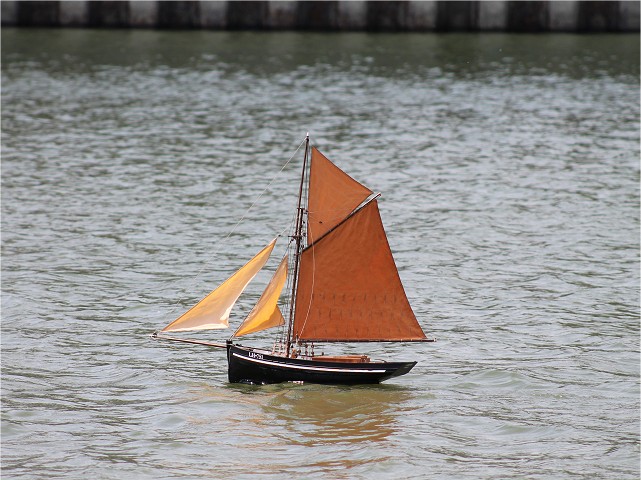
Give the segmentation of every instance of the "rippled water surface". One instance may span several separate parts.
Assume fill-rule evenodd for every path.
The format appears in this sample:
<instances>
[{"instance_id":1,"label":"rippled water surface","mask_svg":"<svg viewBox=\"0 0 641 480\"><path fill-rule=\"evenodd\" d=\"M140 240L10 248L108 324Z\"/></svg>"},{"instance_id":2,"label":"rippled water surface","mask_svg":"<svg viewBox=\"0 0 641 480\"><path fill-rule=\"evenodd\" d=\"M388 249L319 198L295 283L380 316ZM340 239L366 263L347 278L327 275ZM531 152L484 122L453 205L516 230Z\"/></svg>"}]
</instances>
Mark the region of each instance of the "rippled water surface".
<instances>
[{"instance_id":1,"label":"rippled water surface","mask_svg":"<svg viewBox=\"0 0 641 480\"><path fill-rule=\"evenodd\" d=\"M8 478L337 478L354 479L639 478L639 35L583 36L292 34L2 29L2 473ZM295 201L300 154L265 189L308 132L314 143L343 169L383 195L380 208L406 291L424 329L439 340L425 345L349 345L346 351L370 353L374 358L419 360L412 373L376 387L320 387L312 385L240 386L227 384L224 352L200 346L153 343L147 334L165 325L289 225ZM258 284L240 303L232 322L235 326L261 290ZM269 347L273 338L267 332L248 342ZM205 337L221 342L228 334L219 331ZM224 240L244 214L245 220Z\"/></svg>"}]
</instances>

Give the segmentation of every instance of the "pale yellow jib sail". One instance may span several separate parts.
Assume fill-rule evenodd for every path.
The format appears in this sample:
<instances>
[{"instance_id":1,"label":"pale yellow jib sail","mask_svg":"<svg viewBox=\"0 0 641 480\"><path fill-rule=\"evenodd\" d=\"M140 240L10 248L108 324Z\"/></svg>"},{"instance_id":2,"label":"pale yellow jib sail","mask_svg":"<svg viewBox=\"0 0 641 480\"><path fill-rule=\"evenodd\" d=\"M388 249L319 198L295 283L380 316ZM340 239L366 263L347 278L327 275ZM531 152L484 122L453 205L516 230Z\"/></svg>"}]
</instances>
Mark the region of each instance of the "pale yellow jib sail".
<instances>
[{"instance_id":1,"label":"pale yellow jib sail","mask_svg":"<svg viewBox=\"0 0 641 480\"><path fill-rule=\"evenodd\" d=\"M233 337L240 337L240 336L264 330L268 328L284 325L285 322L277 303L287 278L287 264L288 258L286 255L281 262L258 302L234 334Z\"/></svg>"},{"instance_id":2,"label":"pale yellow jib sail","mask_svg":"<svg viewBox=\"0 0 641 480\"><path fill-rule=\"evenodd\" d=\"M276 243L275 238L253 258L223 283L184 314L161 330L161 333L168 332L190 331L229 328L228 320L232 308L246 287L263 267L267 261Z\"/></svg>"}]
</instances>

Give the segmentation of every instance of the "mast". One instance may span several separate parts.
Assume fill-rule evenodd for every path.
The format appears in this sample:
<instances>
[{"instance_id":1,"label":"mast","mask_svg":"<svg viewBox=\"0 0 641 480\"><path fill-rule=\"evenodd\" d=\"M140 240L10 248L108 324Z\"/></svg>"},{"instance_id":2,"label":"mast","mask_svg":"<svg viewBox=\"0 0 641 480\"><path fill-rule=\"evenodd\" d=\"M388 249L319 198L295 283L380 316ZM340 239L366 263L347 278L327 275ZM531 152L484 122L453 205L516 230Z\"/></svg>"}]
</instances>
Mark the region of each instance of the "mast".
<instances>
[{"instance_id":1,"label":"mast","mask_svg":"<svg viewBox=\"0 0 641 480\"><path fill-rule=\"evenodd\" d=\"M293 237L296 243L294 255L294 267L291 296L290 299L290 309L288 323L286 350L286 356L289 357L292 338L293 319L296 294L298 283L298 273L300 262L300 257L302 249L302 237L304 209L302 205L302 200L304 183L309 150L309 133L307 133L305 141L305 150L299 192L295 231Z\"/></svg>"}]
</instances>

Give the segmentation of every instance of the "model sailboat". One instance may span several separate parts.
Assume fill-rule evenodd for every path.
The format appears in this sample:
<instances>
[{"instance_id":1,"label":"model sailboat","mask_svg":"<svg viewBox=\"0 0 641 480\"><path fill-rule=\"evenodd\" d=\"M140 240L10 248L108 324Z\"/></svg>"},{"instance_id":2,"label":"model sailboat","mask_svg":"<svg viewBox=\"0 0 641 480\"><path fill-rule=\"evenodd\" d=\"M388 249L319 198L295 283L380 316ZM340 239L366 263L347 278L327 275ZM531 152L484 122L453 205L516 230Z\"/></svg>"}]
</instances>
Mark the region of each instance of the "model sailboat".
<instances>
[{"instance_id":1,"label":"model sailboat","mask_svg":"<svg viewBox=\"0 0 641 480\"><path fill-rule=\"evenodd\" d=\"M309 147L309 135L306 139L296 219L290 239L291 255L285 255L257 303L225 345L167 336L171 332L228 328L231 309L245 288L266 263L275 245L275 239L215 290L184 314L161 330L153 337L222 347L227 349L229 382L264 384L290 381L329 384L356 384L375 383L408 373L417 362L372 361L367 355L326 356L313 354L315 344L329 342L415 342L428 341L412 310L402 285L384 230L377 203L379 196L342 171L314 147ZM270 351L237 344L239 337L284 324L280 339ZM286 322L278 304L285 284L289 284Z\"/></svg>"}]
</instances>

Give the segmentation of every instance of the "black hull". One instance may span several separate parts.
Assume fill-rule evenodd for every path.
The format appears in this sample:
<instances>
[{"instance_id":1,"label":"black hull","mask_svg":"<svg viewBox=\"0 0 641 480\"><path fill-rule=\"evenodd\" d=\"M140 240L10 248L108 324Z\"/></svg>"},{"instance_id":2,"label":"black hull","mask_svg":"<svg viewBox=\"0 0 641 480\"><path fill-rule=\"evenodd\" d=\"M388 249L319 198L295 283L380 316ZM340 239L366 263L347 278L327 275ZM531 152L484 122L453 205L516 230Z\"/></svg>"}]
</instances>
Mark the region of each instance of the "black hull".
<instances>
[{"instance_id":1,"label":"black hull","mask_svg":"<svg viewBox=\"0 0 641 480\"><path fill-rule=\"evenodd\" d=\"M344 385L373 384L379 383L390 378L407 374L418 362L376 362L362 363L332 362L316 360L296 359L272 355L246 347L230 344L227 349L229 382L234 383L269 384L287 382L300 382L320 384L340 384Z\"/></svg>"}]
</instances>

